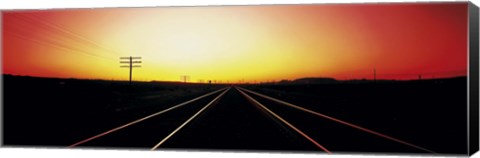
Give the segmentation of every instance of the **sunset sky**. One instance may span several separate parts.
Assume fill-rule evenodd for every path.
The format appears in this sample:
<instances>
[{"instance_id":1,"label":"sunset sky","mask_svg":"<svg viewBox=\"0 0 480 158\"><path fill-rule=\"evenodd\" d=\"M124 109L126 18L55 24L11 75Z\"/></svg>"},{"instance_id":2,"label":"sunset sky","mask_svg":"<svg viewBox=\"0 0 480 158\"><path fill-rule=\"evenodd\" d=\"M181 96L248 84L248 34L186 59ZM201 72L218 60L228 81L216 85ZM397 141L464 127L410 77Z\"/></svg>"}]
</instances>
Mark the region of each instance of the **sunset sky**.
<instances>
[{"instance_id":1,"label":"sunset sky","mask_svg":"<svg viewBox=\"0 0 480 158\"><path fill-rule=\"evenodd\" d=\"M281 5L247 6L175 7L137 8L82 9L33 10L14 10L2 12L2 39L3 73L7 74L52 77L98 79L128 80L128 68L120 68L119 57L128 56L142 56L141 68L133 69L133 79L143 81L157 80L170 81L179 81L181 75L189 75L192 82L214 80L225 82L252 81L262 82L266 81L307 77L331 77L339 79L348 79L373 78L373 69L377 70L377 79L413 79L421 75L425 78L466 75L467 65L467 2L457 3L370 4Z\"/></svg>"}]
</instances>

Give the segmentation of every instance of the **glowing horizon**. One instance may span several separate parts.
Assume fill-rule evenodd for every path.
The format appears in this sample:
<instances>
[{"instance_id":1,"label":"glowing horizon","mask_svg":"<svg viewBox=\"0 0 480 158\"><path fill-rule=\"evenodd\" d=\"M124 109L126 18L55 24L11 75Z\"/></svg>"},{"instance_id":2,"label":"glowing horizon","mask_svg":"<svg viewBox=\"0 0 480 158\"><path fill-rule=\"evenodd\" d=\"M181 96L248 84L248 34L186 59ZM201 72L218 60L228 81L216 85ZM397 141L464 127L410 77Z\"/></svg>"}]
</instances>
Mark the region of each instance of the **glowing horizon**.
<instances>
[{"instance_id":1,"label":"glowing horizon","mask_svg":"<svg viewBox=\"0 0 480 158\"><path fill-rule=\"evenodd\" d=\"M289 80L306 77L330 77L338 79L371 79L375 68L378 79L414 79L421 74L423 78L459 76L467 75L467 3L413 3L407 4L272 5L254 6L180 7L84 9L2 11L2 38L3 74L23 75L47 77L128 80L128 69L120 68L119 57L128 56L142 56L142 68L133 69L133 80L142 81L180 81L180 76L189 75L191 82L214 80L224 82L262 82L285 79Z\"/></svg>"}]
</instances>

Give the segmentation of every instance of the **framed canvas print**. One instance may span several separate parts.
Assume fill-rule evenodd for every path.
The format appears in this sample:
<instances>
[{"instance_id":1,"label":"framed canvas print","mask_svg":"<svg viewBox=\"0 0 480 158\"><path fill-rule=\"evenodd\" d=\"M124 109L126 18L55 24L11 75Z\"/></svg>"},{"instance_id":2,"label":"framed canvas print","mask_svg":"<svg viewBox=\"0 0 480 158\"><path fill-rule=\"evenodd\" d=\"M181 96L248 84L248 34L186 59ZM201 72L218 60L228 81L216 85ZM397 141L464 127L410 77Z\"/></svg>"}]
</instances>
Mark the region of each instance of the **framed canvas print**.
<instances>
[{"instance_id":1,"label":"framed canvas print","mask_svg":"<svg viewBox=\"0 0 480 158\"><path fill-rule=\"evenodd\" d=\"M434 2L404 3L311 4L159 7L25 10L1 10L2 62L2 145L8 147L39 147L81 149L190 150L306 153L326 154L363 153L376 154L469 156L478 151L479 74L478 7L470 2Z\"/></svg>"}]
</instances>

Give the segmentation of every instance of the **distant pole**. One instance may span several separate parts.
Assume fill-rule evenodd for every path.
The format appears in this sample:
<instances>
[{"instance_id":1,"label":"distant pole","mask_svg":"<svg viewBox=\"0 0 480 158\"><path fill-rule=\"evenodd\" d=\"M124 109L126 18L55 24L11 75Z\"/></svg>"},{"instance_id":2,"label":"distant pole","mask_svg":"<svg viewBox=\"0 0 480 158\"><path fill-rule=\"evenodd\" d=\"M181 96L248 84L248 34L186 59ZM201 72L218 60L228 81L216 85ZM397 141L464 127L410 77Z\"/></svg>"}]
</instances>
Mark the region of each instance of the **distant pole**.
<instances>
[{"instance_id":1,"label":"distant pole","mask_svg":"<svg viewBox=\"0 0 480 158\"><path fill-rule=\"evenodd\" d=\"M180 77L183 82L185 83L189 80L189 76L188 75L184 75Z\"/></svg>"},{"instance_id":2,"label":"distant pole","mask_svg":"<svg viewBox=\"0 0 480 158\"><path fill-rule=\"evenodd\" d=\"M129 68L129 85L131 85L132 79L132 69L135 68L139 68L142 66L138 65L133 65L135 64L139 64L142 62L140 61L138 60L141 59L141 57L135 57L129 56L131 57L120 57L120 64L129 64L127 65L122 65L119 67L124 68ZM134 61L134 59L139 59L137 60L139 61ZM125 61L126 60L128 61Z\"/></svg>"},{"instance_id":3,"label":"distant pole","mask_svg":"<svg viewBox=\"0 0 480 158\"><path fill-rule=\"evenodd\" d=\"M131 85L132 75L132 58L130 55L129 60L129 67L130 65L129 72L129 85Z\"/></svg>"},{"instance_id":4,"label":"distant pole","mask_svg":"<svg viewBox=\"0 0 480 158\"><path fill-rule=\"evenodd\" d=\"M421 75L418 76L420 81L422 79L422 75Z\"/></svg>"},{"instance_id":5,"label":"distant pole","mask_svg":"<svg viewBox=\"0 0 480 158\"><path fill-rule=\"evenodd\" d=\"M376 68L374 68L374 81L376 81Z\"/></svg>"}]
</instances>

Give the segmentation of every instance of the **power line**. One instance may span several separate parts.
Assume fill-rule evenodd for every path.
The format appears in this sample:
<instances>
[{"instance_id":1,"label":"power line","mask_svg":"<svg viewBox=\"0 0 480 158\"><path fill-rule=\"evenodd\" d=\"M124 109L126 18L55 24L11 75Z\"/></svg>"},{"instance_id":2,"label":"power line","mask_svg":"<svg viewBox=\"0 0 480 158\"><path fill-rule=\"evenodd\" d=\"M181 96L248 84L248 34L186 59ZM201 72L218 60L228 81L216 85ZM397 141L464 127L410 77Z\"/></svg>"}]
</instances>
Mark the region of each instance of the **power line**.
<instances>
[{"instance_id":1,"label":"power line","mask_svg":"<svg viewBox=\"0 0 480 158\"><path fill-rule=\"evenodd\" d=\"M86 38L82 36L57 25L50 22L47 22L37 18L31 16L33 16L34 15L30 15L30 17L26 15L18 15L19 17L23 17L22 21L23 20L26 21L32 24L44 24L42 25L34 25L37 27L41 27L50 32L54 33L53 31L57 32L55 33L60 33L61 35L62 36L66 38L82 44L91 46L96 47L99 49L107 50L105 51L112 52L114 51L112 51L101 46L95 42ZM116 54L119 54L117 53L114 52Z\"/></svg>"},{"instance_id":2,"label":"power line","mask_svg":"<svg viewBox=\"0 0 480 158\"><path fill-rule=\"evenodd\" d=\"M42 37L46 37L48 38L41 39L41 41L46 41L40 43L47 43L55 45L72 50L74 50L74 52L83 52L84 54L88 54L89 56L93 56L107 59L113 61L113 59L108 58L95 54L85 51L81 48L79 48L72 45L80 44L83 45L82 47L86 45L91 45L88 47L92 48L92 45L97 45L97 49L103 49L111 52L113 52L102 47L92 41L85 38L83 40L79 37L75 37L71 35L73 32L71 34L67 34L67 30L60 30L63 28L58 27L54 27L51 25L45 24L45 22L40 21L37 19L34 20L25 15L21 16L17 14L11 14L18 19L19 19L25 22L25 24L32 24L30 25L26 25L26 27L35 27L42 28L47 31L53 33L58 36L59 36L73 41L77 43L68 45L64 44L61 43L65 41L60 41L54 40L48 37L49 34L48 34ZM25 31L17 27L14 28L17 28L17 32L23 32ZM34 40L32 38L28 37L27 38L23 37L25 39L30 40ZM38 21L39 22L40 22L44 25L38 25ZM17 34L18 35L22 36L23 35ZM41 33L45 33L43 32L38 32ZM86 42L86 41L90 41L91 42ZM37 42L38 44L38 39Z\"/></svg>"},{"instance_id":3,"label":"power line","mask_svg":"<svg viewBox=\"0 0 480 158\"><path fill-rule=\"evenodd\" d=\"M30 38L20 34L8 32L5 33L10 34L11 34L25 40L29 40L41 45L42 45L46 44L57 48L66 50L72 52L76 52L80 54L84 55L101 59L105 59L108 60L113 61L112 59L101 56L84 51L76 48L74 48L64 45L52 42L41 40Z\"/></svg>"},{"instance_id":4,"label":"power line","mask_svg":"<svg viewBox=\"0 0 480 158\"><path fill-rule=\"evenodd\" d=\"M86 37L76 33L67 29L66 28L54 23L43 20L45 19L40 19L38 16L32 15L31 19L33 19L37 21L49 26L60 31L68 34L72 36L77 38L79 41L83 41L88 44L95 47L106 50L106 51L111 52L116 54L120 54L110 49L103 46L94 41L87 38Z\"/></svg>"}]
</instances>

